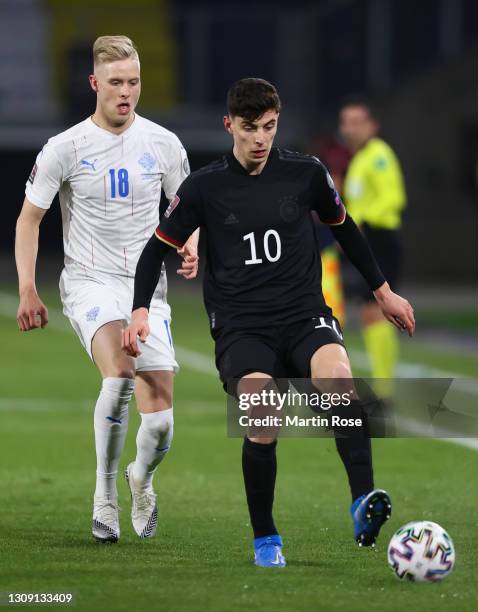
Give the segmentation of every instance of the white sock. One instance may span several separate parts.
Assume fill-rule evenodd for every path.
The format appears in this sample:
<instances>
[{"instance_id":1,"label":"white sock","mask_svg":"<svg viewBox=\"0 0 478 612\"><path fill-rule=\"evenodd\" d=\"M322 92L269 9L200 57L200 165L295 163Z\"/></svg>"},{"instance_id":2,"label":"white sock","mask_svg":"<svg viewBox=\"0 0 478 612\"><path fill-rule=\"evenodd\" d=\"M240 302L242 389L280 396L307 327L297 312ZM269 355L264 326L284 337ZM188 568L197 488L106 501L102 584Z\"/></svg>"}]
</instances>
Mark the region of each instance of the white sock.
<instances>
[{"instance_id":1,"label":"white sock","mask_svg":"<svg viewBox=\"0 0 478 612\"><path fill-rule=\"evenodd\" d=\"M97 473L95 495L100 496L117 497L116 481L120 457L123 449L128 425L128 405L134 389L134 379L124 378L111 378L103 379L101 391L95 407L94 418L94 425L97 463Z\"/></svg>"},{"instance_id":2,"label":"white sock","mask_svg":"<svg viewBox=\"0 0 478 612\"><path fill-rule=\"evenodd\" d=\"M134 480L142 485L145 490L151 488L154 472L157 466L163 459L167 453L172 442L173 434L173 408L152 413L141 413L141 425L138 431L136 440L137 448L137 454L133 468L133 476Z\"/></svg>"}]
</instances>

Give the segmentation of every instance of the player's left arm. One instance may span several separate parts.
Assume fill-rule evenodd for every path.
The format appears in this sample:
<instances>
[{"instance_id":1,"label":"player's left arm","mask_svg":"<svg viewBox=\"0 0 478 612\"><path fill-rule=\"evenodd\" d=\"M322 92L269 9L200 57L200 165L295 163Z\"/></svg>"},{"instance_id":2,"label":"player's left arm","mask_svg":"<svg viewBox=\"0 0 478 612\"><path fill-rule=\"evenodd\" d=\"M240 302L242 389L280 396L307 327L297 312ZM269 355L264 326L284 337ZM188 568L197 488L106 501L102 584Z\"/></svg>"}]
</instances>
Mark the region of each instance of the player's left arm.
<instances>
[{"instance_id":1,"label":"player's left arm","mask_svg":"<svg viewBox=\"0 0 478 612\"><path fill-rule=\"evenodd\" d=\"M396 294L391 290L377 263L368 243L364 236L351 217L348 214L342 224L331 227L332 233L341 246L344 252L352 263L366 280L375 297L385 317L400 330L406 330L411 337L415 333L415 322L413 308L407 300Z\"/></svg>"},{"instance_id":2,"label":"player's left arm","mask_svg":"<svg viewBox=\"0 0 478 612\"><path fill-rule=\"evenodd\" d=\"M190 169L186 151L177 137L173 142L169 157L170 161L169 171L165 176L163 180L163 188L167 198L172 203L180 186L190 173ZM177 274L182 276L186 279L192 279L196 277L198 272L199 259L198 254L199 230L198 228L188 239L181 249L177 249L177 253L182 257L182 263L181 268L177 270Z\"/></svg>"},{"instance_id":3,"label":"player's left arm","mask_svg":"<svg viewBox=\"0 0 478 612\"><path fill-rule=\"evenodd\" d=\"M401 331L407 331L409 336L413 336L415 331L415 321L413 308L407 300L399 295L394 293L390 288L389 284L386 282L373 292L376 300L386 318Z\"/></svg>"},{"instance_id":4,"label":"player's left arm","mask_svg":"<svg viewBox=\"0 0 478 612\"><path fill-rule=\"evenodd\" d=\"M141 353L138 344L138 336L141 342L145 342L150 332L149 323L149 311L150 303L159 279L164 258L173 246L158 239L156 232L145 246L138 261L135 274L134 289L134 296L132 309L131 322L122 332L122 347L129 356L138 357Z\"/></svg>"},{"instance_id":5,"label":"player's left arm","mask_svg":"<svg viewBox=\"0 0 478 612\"><path fill-rule=\"evenodd\" d=\"M415 330L415 322L412 308L408 301L391 291L389 286L378 265L367 241L351 217L346 214L345 208L325 167L321 163L316 172L312 186L313 206L317 211L322 222L330 226L335 238L351 262L365 279L372 291L385 317L400 330L407 330L411 337Z\"/></svg>"}]
</instances>

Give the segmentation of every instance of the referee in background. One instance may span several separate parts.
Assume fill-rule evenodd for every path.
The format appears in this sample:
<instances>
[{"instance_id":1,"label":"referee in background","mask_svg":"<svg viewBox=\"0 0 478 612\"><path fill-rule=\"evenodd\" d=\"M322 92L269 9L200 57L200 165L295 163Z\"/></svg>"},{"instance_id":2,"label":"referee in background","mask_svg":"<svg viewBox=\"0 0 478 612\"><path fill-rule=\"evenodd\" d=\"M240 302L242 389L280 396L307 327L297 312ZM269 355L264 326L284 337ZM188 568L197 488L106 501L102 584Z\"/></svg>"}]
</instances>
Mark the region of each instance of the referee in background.
<instances>
[{"instance_id":1,"label":"referee in background","mask_svg":"<svg viewBox=\"0 0 478 612\"><path fill-rule=\"evenodd\" d=\"M342 105L339 116L339 130L343 139L353 156L348 167L344 183L343 194L348 213L361 228L372 249L378 263L392 289L396 293L401 269L402 251L400 236L401 214L406 205L406 196L402 172L397 156L388 144L378 137L379 125L368 103L364 100L358 98L349 100ZM364 341L372 367L372 376L376 378L389 379L394 377L399 355L399 343L397 331L385 318L368 287L364 286L360 293L363 300L361 314ZM385 384L382 389L386 395L390 387Z\"/></svg>"}]
</instances>

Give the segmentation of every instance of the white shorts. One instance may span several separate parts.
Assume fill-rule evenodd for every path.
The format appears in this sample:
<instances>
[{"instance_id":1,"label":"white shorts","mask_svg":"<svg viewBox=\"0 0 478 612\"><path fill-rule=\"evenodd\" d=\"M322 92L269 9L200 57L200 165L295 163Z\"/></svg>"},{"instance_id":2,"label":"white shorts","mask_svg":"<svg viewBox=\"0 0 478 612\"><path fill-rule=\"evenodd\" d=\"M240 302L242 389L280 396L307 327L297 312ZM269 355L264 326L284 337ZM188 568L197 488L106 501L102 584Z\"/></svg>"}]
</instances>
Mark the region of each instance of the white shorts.
<instances>
[{"instance_id":1,"label":"white shorts","mask_svg":"<svg viewBox=\"0 0 478 612\"><path fill-rule=\"evenodd\" d=\"M64 269L60 278L60 293L64 312L92 360L92 340L99 328L112 321L121 320L129 323L134 291L134 280L100 273L88 274L88 272L68 270ZM171 332L171 317L169 305L162 300L153 297L149 313L150 334L145 343L141 343L141 354L136 360L136 371L152 371L163 370L177 372L179 367L176 361Z\"/></svg>"}]
</instances>

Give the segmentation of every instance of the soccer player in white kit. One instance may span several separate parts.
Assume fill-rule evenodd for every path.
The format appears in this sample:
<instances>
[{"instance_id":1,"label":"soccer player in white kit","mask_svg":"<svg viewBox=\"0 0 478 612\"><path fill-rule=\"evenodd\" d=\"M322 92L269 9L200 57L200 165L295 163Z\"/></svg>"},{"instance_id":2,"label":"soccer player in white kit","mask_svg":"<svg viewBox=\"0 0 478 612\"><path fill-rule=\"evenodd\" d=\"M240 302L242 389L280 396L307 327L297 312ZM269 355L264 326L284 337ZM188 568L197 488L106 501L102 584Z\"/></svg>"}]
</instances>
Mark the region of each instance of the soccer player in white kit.
<instances>
[{"instance_id":1,"label":"soccer player in white kit","mask_svg":"<svg viewBox=\"0 0 478 612\"><path fill-rule=\"evenodd\" d=\"M35 288L35 270L40 223L58 191L61 204L65 266L60 278L60 291L64 311L103 379L94 414L94 424L97 466L92 525L93 536L98 540L116 542L120 535L116 479L128 425L128 404L134 391L142 422L136 438L137 452L135 461L129 464L125 473L132 496L132 524L140 538L152 537L157 529L157 505L152 486L153 473L170 448L173 432L172 390L174 374L177 370L170 328L170 308L166 301L166 275L163 269L154 297L152 334L144 344L142 353L135 361L121 350L122 330L130 319L136 262L158 223L161 188L170 200L189 172L187 155L178 138L166 129L139 116L134 112L140 93L140 67L138 54L131 40L124 36L101 36L93 45L94 74L89 77L91 87L97 93L97 107L92 116L49 140L38 156L26 186L26 197L17 223L16 252L20 299L17 319L20 330L26 331L47 325L48 311ZM179 274L192 279L197 273L197 235L192 235L182 253L183 261Z\"/></svg>"}]
</instances>

